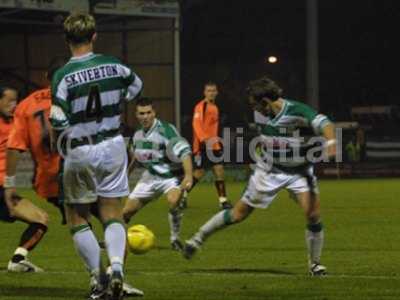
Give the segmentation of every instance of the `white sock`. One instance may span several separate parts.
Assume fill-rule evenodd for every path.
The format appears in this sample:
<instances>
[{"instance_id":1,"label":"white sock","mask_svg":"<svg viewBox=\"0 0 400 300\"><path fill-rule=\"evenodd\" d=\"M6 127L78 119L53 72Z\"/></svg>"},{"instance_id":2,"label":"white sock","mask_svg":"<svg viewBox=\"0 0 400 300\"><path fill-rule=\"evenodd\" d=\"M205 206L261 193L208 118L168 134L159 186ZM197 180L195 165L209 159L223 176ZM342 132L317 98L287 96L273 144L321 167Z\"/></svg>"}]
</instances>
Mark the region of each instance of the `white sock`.
<instances>
[{"instance_id":1,"label":"white sock","mask_svg":"<svg viewBox=\"0 0 400 300\"><path fill-rule=\"evenodd\" d=\"M112 270L123 273L123 264L125 252L126 242L126 232L125 228L122 224L118 222L114 222L106 226L105 233L105 241L107 249L108 256L110 261Z\"/></svg>"},{"instance_id":2,"label":"white sock","mask_svg":"<svg viewBox=\"0 0 400 300\"><path fill-rule=\"evenodd\" d=\"M232 220L231 211L232 210L225 210L220 212L219 212L206 222L199 230L194 236L191 240L193 241L199 246L211 235L217 231L225 227L234 223Z\"/></svg>"},{"instance_id":3,"label":"white sock","mask_svg":"<svg viewBox=\"0 0 400 300\"><path fill-rule=\"evenodd\" d=\"M219 201L221 204L227 202L228 201L227 197L219 197Z\"/></svg>"},{"instance_id":4,"label":"white sock","mask_svg":"<svg viewBox=\"0 0 400 300\"><path fill-rule=\"evenodd\" d=\"M89 272L98 271L100 268L100 248L97 240L95 236L89 226L82 226L77 231L73 233L73 239L74 243L79 255L82 257Z\"/></svg>"},{"instance_id":5,"label":"white sock","mask_svg":"<svg viewBox=\"0 0 400 300\"><path fill-rule=\"evenodd\" d=\"M181 211L177 208L173 209L170 209L169 214L168 212L168 217L170 228L170 241L178 240L179 238L181 224L181 220L183 215Z\"/></svg>"},{"instance_id":6,"label":"white sock","mask_svg":"<svg viewBox=\"0 0 400 300\"><path fill-rule=\"evenodd\" d=\"M15 250L14 255L20 255L26 258L27 257L29 252L28 251L27 249L20 247L19 247Z\"/></svg>"},{"instance_id":7,"label":"white sock","mask_svg":"<svg viewBox=\"0 0 400 300\"><path fill-rule=\"evenodd\" d=\"M307 229L305 235L306 243L308 248L309 260L309 264L311 265L315 263L318 264L320 263L321 256L324 240L324 231L322 230L319 232L313 232Z\"/></svg>"}]
</instances>

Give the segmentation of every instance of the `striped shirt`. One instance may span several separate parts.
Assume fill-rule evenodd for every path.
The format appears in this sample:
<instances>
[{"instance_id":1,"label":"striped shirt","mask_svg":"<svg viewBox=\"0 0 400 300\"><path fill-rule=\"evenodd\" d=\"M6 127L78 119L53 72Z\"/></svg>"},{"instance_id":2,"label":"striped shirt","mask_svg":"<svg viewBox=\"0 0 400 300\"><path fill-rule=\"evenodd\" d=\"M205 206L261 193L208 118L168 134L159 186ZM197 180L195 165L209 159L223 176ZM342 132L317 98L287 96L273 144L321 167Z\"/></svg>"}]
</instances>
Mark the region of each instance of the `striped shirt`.
<instances>
[{"instance_id":1,"label":"striped shirt","mask_svg":"<svg viewBox=\"0 0 400 300\"><path fill-rule=\"evenodd\" d=\"M135 132L133 139L133 148L135 160L148 170L151 174L166 178L174 177L183 173L182 166L182 159L186 156L191 154L191 148L187 141L181 137L177 130L172 124L155 119L153 125L147 130L141 128Z\"/></svg>"},{"instance_id":2,"label":"striped shirt","mask_svg":"<svg viewBox=\"0 0 400 300\"><path fill-rule=\"evenodd\" d=\"M95 141L103 138L118 135L120 126L121 103L123 99L132 100L141 92L143 83L139 77L128 67L124 65L117 59L110 56L89 53L79 57L72 57L66 65L57 71L53 77L52 84L52 105L61 108L64 118L58 118L58 115L52 111L60 111L52 107L51 120L53 127L60 130L65 129L69 127L69 138L73 140L88 137Z\"/></svg>"},{"instance_id":3,"label":"striped shirt","mask_svg":"<svg viewBox=\"0 0 400 300\"><path fill-rule=\"evenodd\" d=\"M306 165L310 163L309 156L310 152L306 153L312 148L315 149L316 145L320 150L322 145L315 142L315 138L321 135L324 127L332 122L326 116L318 113L308 105L296 101L284 99L284 104L280 112L274 117L266 120L266 122L261 128L261 144L266 154L263 160L259 160L257 165L262 168L266 167L265 162L268 157L269 167L272 164L277 167L297 167ZM301 158L298 160L295 158Z\"/></svg>"}]
</instances>

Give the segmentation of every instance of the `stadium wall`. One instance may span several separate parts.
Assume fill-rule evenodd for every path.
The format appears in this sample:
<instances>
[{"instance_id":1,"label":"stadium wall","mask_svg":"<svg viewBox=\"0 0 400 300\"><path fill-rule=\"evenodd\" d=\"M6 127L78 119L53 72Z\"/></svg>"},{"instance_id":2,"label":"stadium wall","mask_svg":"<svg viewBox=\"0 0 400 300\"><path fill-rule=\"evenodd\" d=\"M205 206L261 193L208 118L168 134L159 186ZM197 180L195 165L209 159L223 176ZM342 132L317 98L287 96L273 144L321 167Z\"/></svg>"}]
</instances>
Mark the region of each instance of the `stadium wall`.
<instances>
[{"instance_id":1,"label":"stadium wall","mask_svg":"<svg viewBox=\"0 0 400 300\"><path fill-rule=\"evenodd\" d=\"M174 35L174 20L166 18L142 18L132 17L110 24L102 24L100 28L97 41L95 45L95 52L116 56L133 68L138 75L144 80L145 86L143 96L152 98L161 118L173 123L175 119L175 108L173 104L175 96ZM41 27L35 28L35 25L27 25L23 26L17 26L12 30L0 30L0 44L5 46L0 47L0 80L19 89L20 96L24 97L34 90L47 84L43 75L51 58L57 55L64 55L69 56L69 52L65 43L62 32L58 29ZM134 108L130 106L124 120L130 126L135 126Z\"/></svg>"}]
</instances>

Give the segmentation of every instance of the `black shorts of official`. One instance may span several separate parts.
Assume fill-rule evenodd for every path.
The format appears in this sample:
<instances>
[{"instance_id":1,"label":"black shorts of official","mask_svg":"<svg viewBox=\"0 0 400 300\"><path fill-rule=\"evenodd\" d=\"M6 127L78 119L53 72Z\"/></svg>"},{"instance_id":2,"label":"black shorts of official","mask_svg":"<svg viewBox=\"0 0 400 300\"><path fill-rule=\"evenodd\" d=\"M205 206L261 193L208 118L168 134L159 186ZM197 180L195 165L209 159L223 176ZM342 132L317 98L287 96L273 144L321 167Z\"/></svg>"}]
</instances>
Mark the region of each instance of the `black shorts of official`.
<instances>
[{"instance_id":1,"label":"black shorts of official","mask_svg":"<svg viewBox=\"0 0 400 300\"><path fill-rule=\"evenodd\" d=\"M1 185L0 188L0 220L9 223L14 223L17 219L11 216L7 205L5 201L5 191L3 187ZM19 195L15 194L14 196L13 194L13 200L18 201L22 199Z\"/></svg>"},{"instance_id":2,"label":"black shorts of official","mask_svg":"<svg viewBox=\"0 0 400 300\"><path fill-rule=\"evenodd\" d=\"M218 162L212 161L209 156L208 158L207 151L202 151L197 154L193 156L194 165L194 169L207 169L216 165L220 165L223 164L223 160L221 161L221 157L223 159L224 151L221 149L219 150L214 150L212 151L213 155L214 158L218 158Z\"/></svg>"}]
</instances>

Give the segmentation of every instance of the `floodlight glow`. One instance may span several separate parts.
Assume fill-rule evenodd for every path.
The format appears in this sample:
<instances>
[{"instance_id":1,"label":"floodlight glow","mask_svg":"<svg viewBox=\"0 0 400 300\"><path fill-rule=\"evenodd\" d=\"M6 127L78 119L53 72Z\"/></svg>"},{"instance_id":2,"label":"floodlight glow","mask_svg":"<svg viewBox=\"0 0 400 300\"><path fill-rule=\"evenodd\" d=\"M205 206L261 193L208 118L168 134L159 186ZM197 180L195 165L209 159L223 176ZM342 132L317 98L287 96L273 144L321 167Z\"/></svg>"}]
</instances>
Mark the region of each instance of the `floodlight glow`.
<instances>
[{"instance_id":1,"label":"floodlight glow","mask_svg":"<svg viewBox=\"0 0 400 300\"><path fill-rule=\"evenodd\" d=\"M268 62L272 64L277 63L278 59L276 56L269 56L268 58Z\"/></svg>"}]
</instances>

